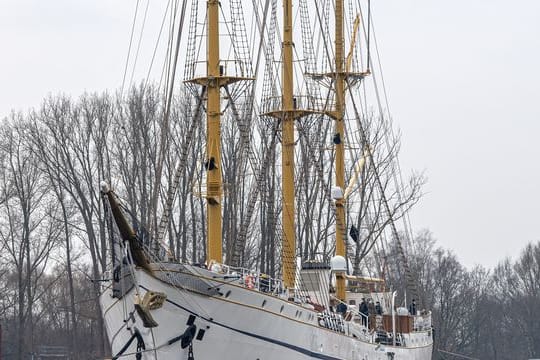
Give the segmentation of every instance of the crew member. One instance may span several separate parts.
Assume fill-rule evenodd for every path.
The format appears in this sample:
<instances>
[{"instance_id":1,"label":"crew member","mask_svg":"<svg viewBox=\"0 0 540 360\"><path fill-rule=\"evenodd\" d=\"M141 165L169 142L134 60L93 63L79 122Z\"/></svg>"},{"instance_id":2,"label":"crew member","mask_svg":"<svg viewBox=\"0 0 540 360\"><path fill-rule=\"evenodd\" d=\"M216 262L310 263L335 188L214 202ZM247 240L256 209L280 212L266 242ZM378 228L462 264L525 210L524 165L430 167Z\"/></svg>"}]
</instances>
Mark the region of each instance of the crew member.
<instances>
[{"instance_id":1,"label":"crew member","mask_svg":"<svg viewBox=\"0 0 540 360\"><path fill-rule=\"evenodd\" d=\"M376 315L382 315L383 312L382 307L379 301L377 301L375 307L375 311Z\"/></svg>"},{"instance_id":2,"label":"crew member","mask_svg":"<svg viewBox=\"0 0 540 360\"><path fill-rule=\"evenodd\" d=\"M367 319L369 311L368 310L368 306L364 298L362 298L362 301L360 305L359 310L362 315L361 317L362 323L362 325L367 326Z\"/></svg>"},{"instance_id":3,"label":"crew member","mask_svg":"<svg viewBox=\"0 0 540 360\"><path fill-rule=\"evenodd\" d=\"M416 316L417 313L415 299L413 299L412 302L409 307L409 311L410 315L415 316Z\"/></svg>"}]
</instances>

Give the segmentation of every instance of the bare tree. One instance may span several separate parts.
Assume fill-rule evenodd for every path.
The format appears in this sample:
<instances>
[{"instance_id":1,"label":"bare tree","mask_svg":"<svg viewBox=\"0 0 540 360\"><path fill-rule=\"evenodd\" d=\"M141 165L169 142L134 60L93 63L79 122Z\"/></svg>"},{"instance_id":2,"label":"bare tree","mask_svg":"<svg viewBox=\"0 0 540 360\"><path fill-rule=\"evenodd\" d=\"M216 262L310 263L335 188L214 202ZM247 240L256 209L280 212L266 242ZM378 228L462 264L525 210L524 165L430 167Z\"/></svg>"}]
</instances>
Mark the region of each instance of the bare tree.
<instances>
[{"instance_id":1,"label":"bare tree","mask_svg":"<svg viewBox=\"0 0 540 360\"><path fill-rule=\"evenodd\" d=\"M93 279L98 279L106 269L108 243L106 236L104 215L98 188L101 181L109 181L110 165L107 156L101 153L107 151L108 130L112 115L111 103L107 95L101 96L84 96L78 104L73 104L69 98L62 97L46 99L39 113L34 114L31 130L31 141L42 162L47 164L47 171L56 183L57 196L67 196L79 213L81 223L76 227L90 253ZM97 321L99 330L100 356L106 351L102 319L100 315ZM95 306L99 309L98 297L100 292L99 282L94 282L93 286Z\"/></svg>"},{"instance_id":2,"label":"bare tree","mask_svg":"<svg viewBox=\"0 0 540 360\"><path fill-rule=\"evenodd\" d=\"M500 306L499 318L510 328L514 330L514 336L519 336L524 344L526 351L525 356L530 357L534 357L540 355L540 325L537 320L540 316L540 243L534 244L528 244L521 254L520 258L513 264L508 259L499 264L496 268L494 272L493 280L495 288L495 295Z\"/></svg>"},{"instance_id":3,"label":"bare tree","mask_svg":"<svg viewBox=\"0 0 540 360\"><path fill-rule=\"evenodd\" d=\"M2 175L2 196L5 200L2 204L2 222L0 226L0 239L7 254L6 258L11 262L16 275L17 323L18 327L16 353L18 359L22 359L25 351L32 351L33 347L34 328L33 309L34 304L43 294L37 291L37 285L43 276L48 264L52 251L57 243L59 233L55 219L57 215L56 205L49 195L49 187L39 169L37 159L29 149L27 138L27 125L24 121L21 114L13 114L9 122L4 124L1 129L1 137L0 150L3 154Z\"/></svg>"}]
</instances>

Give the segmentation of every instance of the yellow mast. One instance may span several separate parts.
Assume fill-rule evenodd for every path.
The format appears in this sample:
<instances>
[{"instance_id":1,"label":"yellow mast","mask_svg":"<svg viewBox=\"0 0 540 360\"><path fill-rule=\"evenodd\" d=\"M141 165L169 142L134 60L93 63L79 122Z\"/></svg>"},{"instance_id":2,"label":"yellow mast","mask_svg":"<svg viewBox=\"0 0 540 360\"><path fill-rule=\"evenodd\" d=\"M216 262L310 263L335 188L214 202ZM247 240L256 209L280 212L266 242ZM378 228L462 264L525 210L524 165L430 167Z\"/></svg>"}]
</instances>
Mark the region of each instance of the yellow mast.
<instances>
[{"instance_id":1,"label":"yellow mast","mask_svg":"<svg viewBox=\"0 0 540 360\"><path fill-rule=\"evenodd\" d=\"M295 288L296 259L295 252L296 248L295 231L295 200L294 177L294 127L295 113L293 95L293 45L292 22L292 0L283 0L283 30L284 36L283 41L282 90L282 193L283 200L282 211L283 240L282 253L283 279L286 288Z\"/></svg>"},{"instance_id":2,"label":"yellow mast","mask_svg":"<svg viewBox=\"0 0 540 360\"><path fill-rule=\"evenodd\" d=\"M223 189L221 167L221 150L220 129L221 105L220 88L239 81L255 80L251 77L237 76L227 76L223 67L220 63L219 18L219 0L207 0L207 76L193 78L185 81L206 87L207 101L206 111L207 119L207 135L206 152L207 156L205 166L207 171L206 184L207 214L207 261L209 265L211 261L222 263L222 219L221 198L223 194Z\"/></svg>"},{"instance_id":3,"label":"yellow mast","mask_svg":"<svg viewBox=\"0 0 540 360\"><path fill-rule=\"evenodd\" d=\"M206 150L207 154L207 227L208 231L207 244L207 262L215 261L221 264L222 260L222 221L221 206L222 184L221 166L220 137L220 75L219 40L219 0L207 0L207 15L208 19L207 32L207 144Z\"/></svg>"},{"instance_id":4,"label":"yellow mast","mask_svg":"<svg viewBox=\"0 0 540 360\"><path fill-rule=\"evenodd\" d=\"M344 118L345 96L345 80L346 74L344 70L343 8L343 0L336 0L335 3L335 99L335 110L333 116L335 123L335 133L334 137L335 151L335 183L343 192L345 187L344 154ZM336 200L336 255L345 257L345 248L346 224L345 213L346 199L343 197ZM336 281L336 297L343 301L345 300L345 279L343 275L338 275Z\"/></svg>"},{"instance_id":5,"label":"yellow mast","mask_svg":"<svg viewBox=\"0 0 540 360\"><path fill-rule=\"evenodd\" d=\"M270 109L265 115L274 117L282 122L282 269L284 286L288 289L295 288L296 258L295 219L295 201L294 170L295 164L294 153L295 149L294 132L294 123L296 119L318 112L310 110L298 108L294 97L293 66L293 50L294 46L293 39L292 14L292 0L283 0L283 28L282 59L282 80L281 109Z\"/></svg>"}]
</instances>

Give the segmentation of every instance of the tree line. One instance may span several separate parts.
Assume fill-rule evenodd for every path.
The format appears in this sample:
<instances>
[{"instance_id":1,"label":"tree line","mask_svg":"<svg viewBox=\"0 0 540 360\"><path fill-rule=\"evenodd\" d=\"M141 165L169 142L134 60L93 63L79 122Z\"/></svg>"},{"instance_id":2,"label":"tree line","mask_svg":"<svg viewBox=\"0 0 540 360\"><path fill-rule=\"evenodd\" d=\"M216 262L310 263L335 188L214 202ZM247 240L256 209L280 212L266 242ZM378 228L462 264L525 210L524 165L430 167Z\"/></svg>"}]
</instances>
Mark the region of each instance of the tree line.
<instances>
[{"instance_id":1,"label":"tree line","mask_svg":"<svg viewBox=\"0 0 540 360\"><path fill-rule=\"evenodd\" d=\"M519 257L515 259L506 258L502 260L491 270L479 265L469 269L462 265L452 251L439 247L431 233L425 229L416 236L413 247L409 252L410 265L419 282L419 302L427 309L432 309L435 338L434 359L461 359L454 353L478 359L526 359L540 357L540 267L540 242L530 243L523 248Z\"/></svg>"}]
</instances>

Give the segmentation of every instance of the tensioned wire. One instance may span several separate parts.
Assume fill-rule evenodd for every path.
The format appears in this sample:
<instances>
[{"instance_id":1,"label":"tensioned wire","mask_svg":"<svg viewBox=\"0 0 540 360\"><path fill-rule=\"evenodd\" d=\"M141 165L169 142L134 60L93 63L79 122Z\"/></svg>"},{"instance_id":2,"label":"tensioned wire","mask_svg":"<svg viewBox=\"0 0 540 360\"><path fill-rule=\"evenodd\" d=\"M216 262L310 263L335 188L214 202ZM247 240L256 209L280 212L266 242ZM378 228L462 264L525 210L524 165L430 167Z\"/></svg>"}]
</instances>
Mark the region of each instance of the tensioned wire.
<instances>
[{"instance_id":1,"label":"tensioned wire","mask_svg":"<svg viewBox=\"0 0 540 360\"><path fill-rule=\"evenodd\" d=\"M148 10L150 2L150 0L147 0L147 2L144 13L142 23L138 40L137 48L135 54L135 56L132 68L132 72L128 88L130 88L133 82L133 80L136 68L138 58L141 44L142 42L143 35L146 22Z\"/></svg>"},{"instance_id":2,"label":"tensioned wire","mask_svg":"<svg viewBox=\"0 0 540 360\"><path fill-rule=\"evenodd\" d=\"M380 53L373 20L371 13L370 0L368 0L368 17L367 22L368 26L367 31L367 35L372 35L376 53L378 69L381 79L381 84L383 92L383 97L386 109L390 115L390 109L388 95L385 83ZM388 146L390 141L396 142L397 140L392 124L391 116L385 117L381 101L379 96L377 96L377 102L381 118L387 121L382 121L386 126L389 136L385 137ZM403 179L399 159L395 158L395 164L397 171L394 179L396 188L402 189ZM410 217L406 214L403 218L405 232L406 232L408 241L412 241L413 237ZM370 52L368 52L368 68L372 61ZM376 78L374 73L373 79L375 88L377 88ZM360 8L361 10L360 0L357 0ZM379 95L379 91L377 89L375 94ZM368 43L369 45L369 38L367 38ZM361 24L365 24L363 20Z\"/></svg>"},{"instance_id":3,"label":"tensioned wire","mask_svg":"<svg viewBox=\"0 0 540 360\"><path fill-rule=\"evenodd\" d=\"M394 221L392 218L393 214L391 210L387 199L384 192L384 188L381 181L378 171L377 167L374 166L373 161L372 155L370 154L371 159L370 164L370 168L375 174L375 179L377 183L380 188L380 195L386 212L389 217L389 224L394 237L397 243L405 270L407 279L411 288L413 295L418 298L416 284L408 266L407 260L403 251L400 238ZM360 125L360 134L362 138L364 143L367 141L367 136L364 129ZM355 103L353 101L353 108L357 118L359 118L359 114ZM349 91L352 91L350 87L349 86Z\"/></svg>"},{"instance_id":4,"label":"tensioned wire","mask_svg":"<svg viewBox=\"0 0 540 360\"><path fill-rule=\"evenodd\" d=\"M128 259L129 264L128 268L129 272L134 284L136 296L140 298L140 292L138 280L133 270L133 265L134 263L130 249L130 248L125 246L124 241L120 241L120 246L123 251L126 255ZM117 300L122 302L122 309L124 317L124 324L118 331L114 336L118 335L121 330L128 325L127 320L126 322L127 316L126 299L124 295L124 298ZM155 348L155 339L153 329L150 329L150 331L154 348ZM109 209L110 203L105 204L105 209ZM112 221L107 222L109 226L112 225ZM126 210L124 206L120 203L119 205ZM114 238L112 238L113 245L114 247ZM110 215L111 217L110 211L106 211Z\"/></svg>"},{"instance_id":5,"label":"tensioned wire","mask_svg":"<svg viewBox=\"0 0 540 360\"><path fill-rule=\"evenodd\" d=\"M208 319L211 315L196 301L191 301L189 295L187 294L184 296L181 291L177 293L183 298L186 303L191 305L199 309ZM303 297L299 299L304 304L309 293L303 290L301 285L300 288L296 289L296 293ZM132 277L136 285L136 293L140 296L138 288L139 287L138 280L135 275L131 266L129 268ZM165 272L167 271L162 264L158 258L155 262L158 266L160 270ZM316 296L316 301L320 304L326 304L325 298L323 297ZM146 249L145 253L146 252L148 256L155 258L155 257L147 246L143 244ZM120 202L120 205L124 211L131 215L134 220L133 214L131 214L127 208ZM185 290L183 288L174 284L168 284L178 290ZM127 247L126 249L127 253L130 258L130 264L134 263L131 257L131 253ZM324 288L329 288L329 284L327 282L323 282L321 286ZM302 285L302 280L297 275L296 278L297 283ZM154 346L153 350L159 349L161 346L156 346L154 339ZM323 294L324 297L324 291Z\"/></svg>"},{"instance_id":6,"label":"tensioned wire","mask_svg":"<svg viewBox=\"0 0 540 360\"><path fill-rule=\"evenodd\" d=\"M298 78L298 76L296 73L296 78L298 84L300 82ZM277 78L277 71L276 74L276 81L280 82L279 81ZM297 51L297 49L295 49L297 56L298 57L299 57ZM279 33L278 31L278 35L279 37Z\"/></svg>"},{"instance_id":7,"label":"tensioned wire","mask_svg":"<svg viewBox=\"0 0 540 360\"><path fill-rule=\"evenodd\" d=\"M183 295L181 291L177 293L189 304L200 310L205 316L209 317L209 313L196 301L190 299L187 295ZM146 249L145 254L153 260L155 264L158 264L160 270L166 271L162 264L160 259L155 256L151 250L146 244L142 244ZM122 203L118 197L117 198L122 209L131 216L132 220L136 221L139 226L139 228L143 228L126 206ZM130 271L133 278L136 283L137 287L137 294L139 294L138 286L139 288L138 280L132 271L131 265L130 267ZM184 290L182 288L173 284L169 284L169 285L179 290ZM130 264L134 264L133 259L129 259L131 260Z\"/></svg>"},{"instance_id":8,"label":"tensioned wire","mask_svg":"<svg viewBox=\"0 0 540 360\"><path fill-rule=\"evenodd\" d=\"M144 20L143 21L143 25L141 29L141 34L139 39L139 43L138 43L136 55L135 60L135 64L138 57L138 53L140 46L142 35L144 28L144 24L146 19L146 15L148 8L148 3L147 1L147 6L145 12ZM133 68L132 78L133 78L134 70ZM173 78L171 81L172 83L174 80L174 75ZM167 77L167 79L167 84L169 81ZM127 65L126 67L126 72L127 70ZM174 25L174 21L173 19L173 23ZM160 33L161 35L161 31L160 29ZM128 55L128 59L129 61L129 57ZM134 64L134 69L135 67L135 65ZM135 23L135 18L134 21ZM152 62L153 64L153 59ZM169 63L170 65L170 60ZM133 37L133 34L132 35ZM157 45L156 46L157 48Z\"/></svg>"},{"instance_id":9,"label":"tensioned wire","mask_svg":"<svg viewBox=\"0 0 540 360\"><path fill-rule=\"evenodd\" d=\"M127 57L126 56L126 61L124 71L121 89L120 96L120 98L122 98L124 89L125 81L129 64L129 61L130 57L133 38L133 36L135 32L135 27L137 16L139 4L140 0L137 0L133 20L130 38Z\"/></svg>"},{"instance_id":10,"label":"tensioned wire","mask_svg":"<svg viewBox=\"0 0 540 360\"><path fill-rule=\"evenodd\" d=\"M391 118L387 118L384 113L377 87L377 81L374 73L373 80L376 91L377 101L380 116L385 126L385 131L387 135L384 137L389 148L390 146L390 141L395 142L398 140L393 132L393 128L391 125ZM382 83L384 100L385 100L387 110L389 109L388 98L382 70L381 58L376 37L371 15L371 9L368 7L368 19L367 23L369 27L367 33L372 32L377 58L377 63ZM393 177L396 190L398 191L398 198L401 202L401 194L403 187L403 181L399 161L396 157L393 162L397 172L395 172ZM412 237L410 221L408 214L403 214L403 221L406 235L409 242ZM371 61L371 54L368 58L369 64ZM364 27L365 21L361 21ZM365 88L364 86L364 100L365 98ZM365 27L364 28L364 34L366 34ZM358 1L359 7L360 5L360 1Z\"/></svg>"},{"instance_id":11,"label":"tensioned wire","mask_svg":"<svg viewBox=\"0 0 540 360\"><path fill-rule=\"evenodd\" d=\"M370 26L371 24L370 8L368 4L368 18L369 16L368 23L369 28L367 31L368 35L370 33L372 26ZM379 93L376 88L376 93L379 105L380 113L383 114L382 109L380 105L380 100L378 96ZM327 49L327 57L330 57L328 51ZM366 39L366 41L369 45L369 39ZM380 64L380 56L378 56L379 62L379 66ZM357 115L357 120L359 120L359 118ZM318 12L318 13L320 17L320 12ZM364 31L364 34L366 34L366 31ZM370 53L368 49L368 54ZM370 63L369 59L368 64ZM317 9L318 11L318 7L316 7ZM379 55L378 53L377 51L377 55ZM368 57L369 58L370 56L369 54ZM386 95L385 93L385 97L386 99ZM318 4L317 1L316 4ZM361 23L364 24L364 22ZM397 188L399 188L398 185ZM364 89L365 91L365 86ZM365 93L364 96L365 98Z\"/></svg>"},{"instance_id":12,"label":"tensioned wire","mask_svg":"<svg viewBox=\"0 0 540 360\"><path fill-rule=\"evenodd\" d=\"M175 47L173 63L169 63L172 69L167 73L171 73L171 78L169 87L166 94L166 104L161 133L157 168L155 175L154 190L152 195L150 217L151 218L149 231L152 235L152 227L157 225L157 205L161 181L161 178L166 149L168 143L169 131L169 121L175 81L176 70L182 35L183 24L185 17L186 6L187 0L183 0L182 6L176 39L176 47ZM159 246L159 239L156 232L156 237L155 241L156 250Z\"/></svg>"},{"instance_id":13,"label":"tensioned wire","mask_svg":"<svg viewBox=\"0 0 540 360\"><path fill-rule=\"evenodd\" d=\"M182 295L182 292L177 293L188 303L199 309L202 313L209 317L209 313L203 308L202 308L198 302L190 300L191 299L187 296ZM141 243L146 249L145 254L156 260L155 263L159 264L159 270L166 271L159 259L154 256L146 244ZM119 197L115 193L115 196L119 202L120 207L128 214L129 214L134 221L138 224L139 228L144 228L138 222L135 217L125 205L121 202ZM136 294L140 296L139 284L131 266L130 265L129 270L132 277L136 286ZM129 249L124 246L123 242L120 242L121 245L128 256L131 264L135 264L131 256ZM168 284L177 289L180 290L183 288L177 286L173 284Z\"/></svg>"},{"instance_id":14,"label":"tensioned wire","mask_svg":"<svg viewBox=\"0 0 540 360\"><path fill-rule=\"evenodd\" d=\"M144 85L143 89L143 93L146 88L147 88L149 81L150 75L155 59L163 31L166 22L168 11L169 13L169 8L171 5L172 0L169 0L163 16L155 46L153 52L149 67Z\"/></svg>"},{"instance_id":15,"label":"tensioned wire","mask_svg":"<svg viewBox=\"0 0 540 360\"><path fill-rule=\"evenodd\" d=\"M140 46L140 41L139 44ZM140 39L139 38L139 40L140 40Z\"/></svg>"},{"instance_id":16,"label":"tensioned wire","mask_svg":"<svg viewBox=\"0 0 540 360\"><path fill-rule=\"evenodd\" d=\"M250 163L253 169L255 169L255 163L259 163L255 161L252 160L256 158L255 153L251 150L250 150L248 146L248 152L252 153L253 155L254 156L250 156L249 161L250 159ZM246 132L245 131L242 126L241 127L239 122L239 127L242 133ZM229 101L233 100L232 99L231 95L230 97L229 95ZM246 145L242 143L242 144L245 148ZM241 119L237 119L238 121ZM237 116L236 116L237 118L239 117ZM244 138L244 136L241 137ZM223 14L223 9L222 12ZM228 27L227 28L228 30Z\"/></svg>"}]
</instances>

